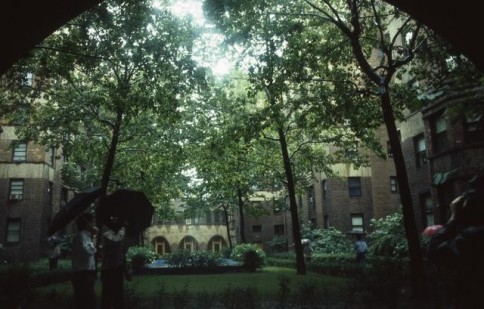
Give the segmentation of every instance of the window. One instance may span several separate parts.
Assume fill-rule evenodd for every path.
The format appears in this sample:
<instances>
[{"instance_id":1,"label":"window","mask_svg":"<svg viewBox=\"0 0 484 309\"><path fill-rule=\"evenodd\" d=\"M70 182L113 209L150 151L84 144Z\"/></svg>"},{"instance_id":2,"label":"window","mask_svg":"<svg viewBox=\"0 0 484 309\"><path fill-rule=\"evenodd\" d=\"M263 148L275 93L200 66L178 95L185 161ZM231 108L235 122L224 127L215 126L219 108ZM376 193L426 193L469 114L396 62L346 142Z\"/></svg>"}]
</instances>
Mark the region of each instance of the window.
<instances>
[{"instance_id":1,"label":"window","mask_svg":"<svg viewBox=\"0 0 484 309\"><path fill-rule=\"evenodd\" d=\"M192 223L192 219L185 219L185 225L191 225Z\"/></svg>"},{"instance_id":2,"label":"window","mask_svg":"<svg viewBox=\"0 0 484 309\"><path fill-rule=\"evenodd\" d=\"M252 225L252 232L255 233L260 233L262 230L262 226L260 225Z\"/></svg>"},{"instance_id":3,"label":"window","mask_svg":"<svg viewBox=\"0 0 484 309\"><path fill-rule=\"evenodd\" d=\"M9 200L19 200L23 199L24 180L20 179L11 179L10 181Z\"/></svg>"},{"instance_id":4,"label":"window","mask_svg":"<svg viewBox=\"0 0 484 309\"><path fill-rule=\"evenodd\" d=\"M8 218L7 221L6 242L7 244L17 243L20 241L21 223L21 219L19 218Z\"/></svg>"},{"instance_id":5,"label":"window","mask_svg":"<svg viewBox=\"0 0 484 309\"><path fill-rule=\"evenodd\" d=\"M423 134L420 134L414 138L414 144L416 163L416 167L419 168L427 164L427 163L426 142Z\"/></svg>"},{"instance_id":6,"label":"window","mask_svg":"<svg viewBox=\"0 0 484 309\"><path fill-rule=\"evenodd\" d=\"M349 196L352 197L360 197L362 196L361 187L361 178L359 177L349 177L348 180L348 186Z\"/></svg>"},{"instance_id":7,"label":"window","mask_svg":"<svg viewBox=\"0 0 484 309\"><path fill-rule=\"evenodd\" d=\"M280 236L284 236L285 234L285 232L284 225L280 224L281 225L274 225L274 234Z\"/></svg>"},{"instance_id":8,"label":"window","mask_svg":"<svg viewBox=\"0 0 484 309\"><path fill-rule=\"evenodd\" d=\"M398 191L398 186L397 177L395 176L390 176L390 189L391 193L397 193Z\"/></svg>"},{"instance_id":9,"label":"window","mask_svg":"<svg viewBox=\"0 0 484 309\"><path fill-rule=\"evenodd\" d=\"M433 206L432 202L431 195L430 193L425 193L420 195L420 199L421 207L423 211L422 212L424 215L424 225L427 226L434 225L435 223L433 211Z\"/></svg>"},{"instance_id":10,"label":"window","mask_svg":"<svg viewBox=\"0 0 484 309\"><path fill-rule=\"evenodd\" d=\"M327 179L323 180L322 181L322 196L323 200L326 200L328 196L328 188Z\"/></svg>"},{"instance_id":11,"label":"window","mask_svg":"<svg viewBox=\"0 0 484 309\"><path fill-rule=\"evenodd\" d=\"M13 150L13 161L16 162L25 162L27 158L27 144L22 142L20 142L16 144Z\"/></svg>"},{"instance_id":12,"label":"window","mask_svg":"<svg viewBox=\"0 0 484 309\"><path fill-rule=\"evenodd\" d=\"M439 152L446 149L448 146L447 133L446 120L443 113L441 114L435 118L432 124L433 142L433 147L434 147L433 151L434 153Z\"/></svg>"},{"instance_id":13,"label":"window","mask_svg":"<svg viewBox=\"0 0 484 309\"><path fill-rule=\"evenodd\" d=\"M163 237L156 237L153 242L154 243L154 247L155 253L156 253L161 256L162 256L171 252L169 244L167 240Z\"/></svg>"},{"instance_id":14,"label":"window","mask_svg":"<svg viewBox=\"0 0 484 309\"><path fill-rule=\"evenodd\" d=\"M213 252L220 252L224 246L225 242L223 238L220 236L215 236L210 240L208 244L207 249Z\"/></svg>"},{"instance_id":15,"label":"window","mask_svg":"<svg viewBox=\"0 0 484 309\"><path fill-rule=\"evenodd\" d=\"M351 214L351 223L352 231L355 232L363 232L364 230L364 225L363 214L359 213L357 214Z\"/></svg>"},{"instance_id":16,"label":"window","mask_svg":"<svg viewBox=\"0 0 484 309\"><path fill-rule=\"evenodd\" d=\"M193 240L189 238L185 239L184 238L183 245L183 249L188 250L186 251L191 251L195 250L195 245Z\"/></svg>"}]
</instances>

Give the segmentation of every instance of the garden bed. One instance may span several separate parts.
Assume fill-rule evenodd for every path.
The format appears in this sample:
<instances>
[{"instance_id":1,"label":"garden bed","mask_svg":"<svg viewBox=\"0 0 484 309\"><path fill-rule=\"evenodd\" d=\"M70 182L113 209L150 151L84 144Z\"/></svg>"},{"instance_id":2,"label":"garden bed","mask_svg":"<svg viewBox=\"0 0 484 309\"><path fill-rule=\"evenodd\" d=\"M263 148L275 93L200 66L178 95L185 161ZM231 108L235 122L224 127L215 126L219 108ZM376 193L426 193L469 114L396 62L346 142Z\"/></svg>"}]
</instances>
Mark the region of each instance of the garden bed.
<instances>
[{"instance_id":1,"label":"garden bed","mask_svg":"<svg viewBox=\"0 0 484 309\"><path fill-rule=\"evenodd\" d=\"M249 270L243 266L238 265L236 266L224 266L202 267L171 267L149 268L143 268L135 270L134 273L136 275L153 275L157 274L174 275L202 274L214 274L229 273L246 272Z\"/></svg>"}]
</instances>

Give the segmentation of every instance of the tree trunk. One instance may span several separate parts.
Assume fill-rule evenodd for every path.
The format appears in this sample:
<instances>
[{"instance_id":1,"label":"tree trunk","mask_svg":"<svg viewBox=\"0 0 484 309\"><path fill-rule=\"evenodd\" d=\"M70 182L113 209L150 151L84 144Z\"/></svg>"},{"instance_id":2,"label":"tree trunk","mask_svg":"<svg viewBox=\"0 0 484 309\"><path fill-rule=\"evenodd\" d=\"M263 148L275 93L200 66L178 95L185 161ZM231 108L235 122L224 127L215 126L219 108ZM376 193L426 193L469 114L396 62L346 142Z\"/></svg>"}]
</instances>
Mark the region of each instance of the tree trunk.
<instances>
[{"instance_id":1,"label":"tree trunk","mask_svg":"<svg viewBox=\"0 0 484 309\"><path fill-rule=\"evenodd\" d=\"M119 136L121 125L123 113L121 109L118 109L115 123L112 129L112 134L113 133L110 146L105 164L102 178L101 183L101 190L100 199L98 207L103 203L107 195L107 189L109 182L110 177L115 158L116 151L119 140ZM99 230L97 245L97 250L100 250L102 230L102 224L98 218L96 224L98 226ZM96 210L96 218L98 215Z\"/></svg>"},{"instance_id":2,"label":"tree trunk","mask_svg":"<svg viewBox=\"0 0 484 309\"><path fill-rule=\"evenodd\" d=\"M293 236L295 246L297 274L301 275L306 274L306 267L301 240L300 224L296 199L295 186L289 155L287 147L287 144L284 132L282 128L278 128L279 139L283 160L287 183L287 185L290 203L290 211L292 220Z\"/></svg>"},{"instance_id":3,"label":"tree trunk","mask_svg":"<svg viewBox=\"0 0 484 309\"><path fill-rule=\"evenodd\" d=\"M402 206L404 225L409 250L411 278L414 291L416 295L420 295L424 294L425 282L424 270L419 238L417 231L415 218L413 210L411 193L400 140L396 126L388 89L386 85L382 87L381 100L380 102L390 142L396 170L399 189Z\"/></svg>"},{"instance_id":4,"label":"tree trunk","mask_svg":"<svg viewBox=\"0 0 484 309\"><path fill-rule=\"evenodd\" d=\"M230 231L230 226L228 210L228 205L224 205L223 207L225 220L227 232L227 235L229 244L229 248L231 248L233 247L232 242Z\"/></svg>"},{"instance_id":5,"label":"tree trunk","mask_svg":"<svg viewBox=\"0 0 484 309\"><path fill-rule=\"evenodd\" d=\"M109 182L110 177L115 158L116 151L119 140L119 136L121 125L123 113L122 109L117 109L117 115L116 120L113 129L113 133L111 141L110 147L106 161L101 182L102 193L106 196L107 189Z\"/></svg>"},{"instance_id":6,"label":"tree trunk","mask_svg":"<svg viewBox=\"0 0 484 309\"><path fill-rule=\"evenodd\" d=\"M242 243L246 243L245 226L244 207L244 202L242 196L242 192L240 188L237 191L239 208L240 226L240 238Z\"/></svg>"}]
</instances>

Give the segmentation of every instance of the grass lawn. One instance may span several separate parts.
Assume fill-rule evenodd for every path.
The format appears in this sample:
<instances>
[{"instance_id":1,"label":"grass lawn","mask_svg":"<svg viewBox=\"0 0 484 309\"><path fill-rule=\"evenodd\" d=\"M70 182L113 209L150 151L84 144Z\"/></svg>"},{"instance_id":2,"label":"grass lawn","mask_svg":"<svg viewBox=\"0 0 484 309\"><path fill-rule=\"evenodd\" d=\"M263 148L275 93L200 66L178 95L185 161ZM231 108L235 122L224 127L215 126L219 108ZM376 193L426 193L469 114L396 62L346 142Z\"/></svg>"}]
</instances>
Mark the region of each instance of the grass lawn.
<instances>
[{"instance_id":1,"label":"grass lawn","mask_svg":"<svg viewBox=\"0 0 484 309\"><path fill-rule=\"evenodd\" d=\"M333 299L343 299L347 290L348 280L343 278L331 277L313 273L305 275L297 275L294 269L271 267L267 267L255 273L242 273L191 275L152 275L134 276L132 281L126 283L127 297L130 308L171 308L165 304L169 298L172 303L183 301L188 302L188 299L192 299L192 303L198 302L197 308L200 308L200 303L206 303L215 297L219 297L225 291L225 299L228 291L244 291L245 295L249 291L259 296L262 301L278 299L280 276L288 277L290 294L303 294L315 287L314 292L320 296L325 295ZM36 308L68 308L72 295L72 288L70 282L65 282L36 289L35 298ZM96 284L96 292L99 298L101 290L101 283L99 279Z\"/></svg>"}]
</instances>

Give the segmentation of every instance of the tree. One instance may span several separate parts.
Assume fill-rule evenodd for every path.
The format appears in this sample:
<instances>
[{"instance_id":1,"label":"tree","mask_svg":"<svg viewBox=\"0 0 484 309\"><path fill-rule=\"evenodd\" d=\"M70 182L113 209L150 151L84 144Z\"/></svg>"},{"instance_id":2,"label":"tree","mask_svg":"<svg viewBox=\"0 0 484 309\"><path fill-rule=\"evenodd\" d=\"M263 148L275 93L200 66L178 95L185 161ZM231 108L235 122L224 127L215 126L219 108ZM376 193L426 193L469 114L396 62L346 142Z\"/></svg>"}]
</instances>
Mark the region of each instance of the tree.
<instances>
[{"instance_id":1,"label":"tree","mask_svg":"<svg viewBox=\"0 0 484 309\"><path fill-rule=\"evenodd\" d=\"M258 215L257 210L247 203L254 192L253 187L264 183L264 179L273 179L272 175L277 168L271 164L275 149L267 147L260 147L252 137L257 130L254 126L258 124L253 122L250 117L253 113L256 100L249 98L246 93L247 82L238 72L233 72L227 79L219 80L209 78L211 91L205 91L198 97L192 100L185 113L185 146L191 154L188 165L193 168L199 181L193 185L187 195L189 199L196 199L189 207L201 209L222 209L226 215L230 207L239 212L240 240L245 243L244 221L246 214L253 215Z\"/></svg>"},{"instance_id":2,"label":"tree","mask_svg":"<svg viewBox=\"0 0 484 309\"><path fill-rule=\"evenodd\" d=\"M363 163L362 157L346 157L344 151L354 147L357 139L368 141L366 145L375 144L370 130L355 130L352 125L360 129L364 121L367 129L375 127L379 123L370 117L346 116L343 109L334 109L332 92L336 83L327 83L318 73L328 64L318 59L309 59L308 54L313 56L322 50L319 44L315 44L318 33L313 31L304 31L309 24L303 19L292 16L285 7L274 1L248 1L240 2L206 1L205 8L208 14L227 37L227 43L241 45L245 52L243 60L248 69L251 86L249 94L258 98L258 111L253 117L258 124L259 132L258 137L268 142L276 142L279 147L292 221L298 274L302 274L306 272L302 247L296 193L297 187L305 187L308 173L312 173L315 169L331 174L331 164L344 161L359 164ZM333 153L327 152L329 144L337 147L341 150ZM364 115L375 115L375 108L370 106Z\"/></svg>"},{"instance_id":3,"label":"tree","mask_svg":"<svg viewBox=\"0 0 484 309\"><path fill-rule=\"evenodd\" d=\"M153 190L148 195L159 196L163 192L153 193L155 186L166 185L171 177L168 173L182 179L179 173L184 157L176 134L178 128L180 107L187 95L193 90L199 76L191 55L195 33L188 22L177 19L166 9L153 9L151 1L128 2L113 0L106 1L69 23L38 46L29 64L37 79L36 86L43 99L31 105L33 113L27 127L23 127L21 133L26 138L52 145L62 145L65 152L94 170L91 180L94 184L101 184L104 196L112 179L134 187ZM166 186L166 192L175 190ZM147 156L139 156L140 152Z\"/></svg>"},{"instance_id":4,"label":"tree","mask_svg":"<svg viewBox=\"0 0 484 309\"><path fill-rule=\"evenodd\" d=\"M422 27L410 18L404 16L394 8L387 7L382 3L374 0L366 1L349 1L344 5L339 6L324 0L317 4L310 1L305 1L310 8L312 13L335 26L346 39L354 56L353 63L360 70L368 92L378 96L394 159L403 212L404 224L409 249L413 288L417 295L421 295L424 290L425 282L422 257L416 226L409 183L399 136L396 126L397 114L404 106L401 101L392 102L390 91L398 70L408 64L414 58L418 48L418 43L425 38L419 36ZM379 62L372 62L370 51L375 48L379 50L382 56ZM397 24L397 31L392 35L388 30L390 23Z\"/></svg>"},{"instance_id":5,"label":"tree","mask_svg":"<svg viewBox=\"0 0 484 309\"><path fill-rule=\"evenodd\" d=\"M250 17L258 29L262 28L257 20L270 21L273 30L278 16L284 15L287 38L294 33L304 33L297 38L310 46L320 45L319 54L302 46L300 66L305 68L299 76L307 77L308 73L319 74L333 80L333 94L334 101L328 101L341 107L330 110L346 113L354 131L364 130L374 126L360 126L364 123L379 121L374 117L351 116L365 109L375 116L375 107L379 105L391 144L396 169L403 207L406 234L409 245L413 285L417 294L422 292L424 285L423 268L407 176L400 143L395 123L405 105L405 100L391 101L390 85L395 81L397 70L410 62L414 57L422 37L419 36L421 27L396 9L387 7L382 3L375 1L360 1L334 2L322 0L317 2L307 1L240 1L236 3L224 1L207 1L206 7L224 31L232 34L231 39L236 40L240 37L249 40L255 37L252 25L247 21ZM390 23L397 26L396 31L391 34L387 30ZM313 67L322 58L326 61L326 66ZM372 59L373 50L379 50L380 59ZM283 48L279 47L272 52L279 52ZM335 80L340 80L339 86Z\"/></svg>"}]
</instances>

